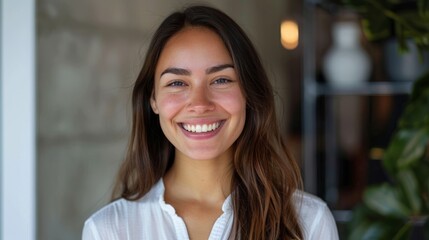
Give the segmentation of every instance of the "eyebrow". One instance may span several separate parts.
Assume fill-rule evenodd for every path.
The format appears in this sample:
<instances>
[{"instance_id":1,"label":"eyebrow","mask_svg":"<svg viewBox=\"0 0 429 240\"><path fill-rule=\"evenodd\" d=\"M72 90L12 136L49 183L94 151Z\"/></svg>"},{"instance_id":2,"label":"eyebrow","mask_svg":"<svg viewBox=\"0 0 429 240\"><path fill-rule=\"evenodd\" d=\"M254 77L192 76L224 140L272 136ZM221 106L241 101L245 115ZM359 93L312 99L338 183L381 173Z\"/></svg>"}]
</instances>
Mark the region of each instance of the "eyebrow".
<instances>
[{"instance_id":1,"label":"eyebrow","mask_svg":"<svg viewBox=\"0 0 429 240\"><path fill-rule=\"evenodd\" d=\"M165 74L169 73L177 75L191 76L191 72L189 70L182 68L170 67L172 68L168 68L163 71L160 76L162 76ZM218 72L227 68L234 68L234 65L230 64L222 64L220 65L216 65L205 70L206 74L211 74L217 72Z\"/></svg>"},{"instance_id":2,"label":"eyebrow","mask_svg":"<svg viewBox=\"0 0 429 240\"><path fill-rule=\"evenodd\" d=\"M188 76L191 75L190 71L186 69L181 68L177 68L171 67L173 68L168 68L163 71L160 76L164 76L162 75L169 73L177 75L184 75Z\"/></svg>"},{"instance_id":3,"label":"eyebrow","mask_svg":"<svg viewBox=\"0 0 429 240\"><path fill-rule=\"evenodd\" d=\"M209 68L206 70L206 74L210 74L223 70L227 68L233 68L235 67L231 64L222 64L220 65L214 66Z\"/></svg>"}]
</instances>

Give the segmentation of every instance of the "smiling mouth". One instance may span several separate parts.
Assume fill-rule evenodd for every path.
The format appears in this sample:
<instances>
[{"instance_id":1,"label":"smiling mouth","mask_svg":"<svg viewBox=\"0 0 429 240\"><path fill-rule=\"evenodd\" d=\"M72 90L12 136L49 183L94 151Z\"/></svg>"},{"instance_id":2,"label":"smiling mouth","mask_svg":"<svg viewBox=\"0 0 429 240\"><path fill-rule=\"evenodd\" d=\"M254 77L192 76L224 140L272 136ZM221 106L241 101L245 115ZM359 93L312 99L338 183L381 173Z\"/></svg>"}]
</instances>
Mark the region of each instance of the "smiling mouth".
<instances>
[{"instance_id":1,"label":"smiling mouth","mask_svg":"<svg viewBox=\"0 0 429 240\"><path fill-rule=\"evenodd\" d=\"M196 133L204 133L213 131L217 129L221 126L222 122L221 120L220 122L216 122L211 124L190 124L182 123L181 125L183 129L189 132Z\"/></svg>"}]
</instances>

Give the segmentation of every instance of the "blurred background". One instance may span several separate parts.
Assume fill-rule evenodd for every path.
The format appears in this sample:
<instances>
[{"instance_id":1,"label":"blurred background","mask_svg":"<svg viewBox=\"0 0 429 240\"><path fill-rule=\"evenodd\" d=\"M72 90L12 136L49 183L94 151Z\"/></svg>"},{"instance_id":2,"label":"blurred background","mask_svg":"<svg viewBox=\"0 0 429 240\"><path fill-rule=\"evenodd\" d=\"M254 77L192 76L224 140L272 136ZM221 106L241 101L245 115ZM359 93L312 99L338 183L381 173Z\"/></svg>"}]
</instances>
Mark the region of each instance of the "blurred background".
<instances>
[{"instance_id":1,"label":"blurred background","mask_svg":"<svg viewBox=\"0 0 429 240\"><path fill-rule=\"evenodd\" d=\"M36 5L37 33L37 79L37 233L38 239L79 239L84 221L92 213L109 202L112 187L118 167L123 159L130 129L130 118L131 94L133 83L139 71L153 32L167 15L195 1L159 0L99 1L95 0L87 1L37 0ZM277 92L284 128L292 119L290 115L291 105L299 102L300 63L298 50L289 51L283 48L280 41L280 24L284 19L299 16L300 3L296 1L240 1L219 0L202 2L221 9L235 19L248 33L259 51Z\"/></svg>"},{"instance_id":2,"label":"blurred background","mask_svg":"<svg viewBox=\"0 0 429 240\"><path fill-rule=\"evenodd\" d=\"M34 198L34 233L37 239L80 239L84 220L108 202L118 167L124 157L130 128L132 86L141 66L151 36L159 24L168 14L189 4L200 3L217 7L232 17L249 35L259 52L276 92L276 99L279 121L288 146L302 167L306 190L324 199L333 211L342 237L348 233L344 226L351 220L351 210L361 199L365 185L386 180L380 161L408 97L414 75L396 82L390 80L385 65L387 42L368 42L363 36L357 15L325 1L247 0L219 0L203 1L167 0L74 0L32 0L34 17L34 90L34 123L34 142L28 143L34 145L34 156L29 156L33 165L35 186L29 184ZM341 82L343 76L349 76L352 80ZM12 161L3 153L3 162ZM6 9L3 4L3 23ZM5 80L3 74L2 83L13 80ZM3 100L3 109L8 102ZM4 223L7 216L2 214Z\"/></svg>"}]
</instances>

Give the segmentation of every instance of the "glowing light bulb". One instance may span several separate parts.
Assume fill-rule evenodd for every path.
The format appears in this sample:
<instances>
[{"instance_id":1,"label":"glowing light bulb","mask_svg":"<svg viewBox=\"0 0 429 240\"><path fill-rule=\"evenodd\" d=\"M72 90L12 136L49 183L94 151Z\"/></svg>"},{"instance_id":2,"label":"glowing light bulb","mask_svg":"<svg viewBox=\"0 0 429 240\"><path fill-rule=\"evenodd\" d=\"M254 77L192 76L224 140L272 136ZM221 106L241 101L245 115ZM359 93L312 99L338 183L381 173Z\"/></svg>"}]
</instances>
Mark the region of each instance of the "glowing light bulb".
<instances>
[{"instance_id":1,"label":"glowing light bulb","mask_svg":"<svg viewBox=\"0 0 429 240\"><path fill-rule=\"evenodd\" d=\"M281 23L280 31L281 35L281 43L283 47L290 50L294 49L298 46L299 38L299 29L297 24L295 21L287 20L286 20Z\"/></svg>"}]
</instances>

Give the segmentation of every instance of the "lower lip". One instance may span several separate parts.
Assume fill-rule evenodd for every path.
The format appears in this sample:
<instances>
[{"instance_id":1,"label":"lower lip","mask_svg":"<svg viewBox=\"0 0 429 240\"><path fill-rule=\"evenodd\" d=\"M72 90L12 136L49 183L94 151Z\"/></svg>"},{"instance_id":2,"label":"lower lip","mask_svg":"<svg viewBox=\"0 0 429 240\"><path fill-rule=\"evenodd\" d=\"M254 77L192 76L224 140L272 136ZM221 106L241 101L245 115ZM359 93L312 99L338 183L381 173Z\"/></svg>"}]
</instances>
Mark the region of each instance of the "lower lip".
<instances>
[{"instance_id":1,"label":"lower lip","mask_svg":"<svg viewBox=\"0 0 429 240\"><path fill-rule=\"evenodd\" d=\"M212 131L206 132L197 133L195 132L190 132L182 128L184 127L180 126L180 128L185 135L190 138L200 140L208 139L213 137L217 135L223 126L224 125L224 121L223 120L220 124L220 126L216 129Z\"/></svg>"}]
</instances>

